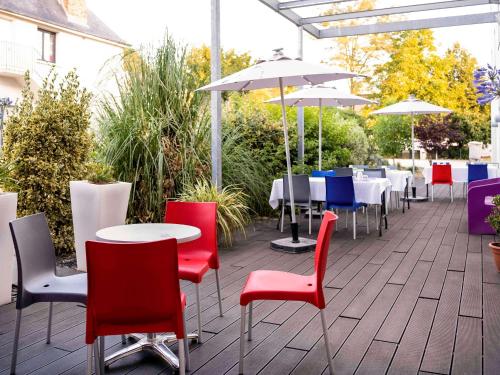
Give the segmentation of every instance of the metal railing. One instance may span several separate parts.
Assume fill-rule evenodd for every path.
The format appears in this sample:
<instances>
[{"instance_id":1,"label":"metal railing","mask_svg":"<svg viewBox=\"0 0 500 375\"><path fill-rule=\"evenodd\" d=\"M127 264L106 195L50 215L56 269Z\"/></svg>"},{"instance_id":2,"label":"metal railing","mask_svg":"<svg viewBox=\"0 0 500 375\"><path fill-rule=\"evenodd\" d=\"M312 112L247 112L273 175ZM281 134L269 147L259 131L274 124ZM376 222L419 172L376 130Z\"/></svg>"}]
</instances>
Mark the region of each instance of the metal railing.
<instances>
[{"instance_id":1,"label":"metal railing","mask_svg":"<svg viewBox=\"0 0 500 375\"><path fill-rule=\"evenodd\" d=\"M34 70L37 54L35 48L8 41L0 41L0 74L3 74L15 76L22 76L28 70L33 72Z\"/></svg>"}]
</instances>

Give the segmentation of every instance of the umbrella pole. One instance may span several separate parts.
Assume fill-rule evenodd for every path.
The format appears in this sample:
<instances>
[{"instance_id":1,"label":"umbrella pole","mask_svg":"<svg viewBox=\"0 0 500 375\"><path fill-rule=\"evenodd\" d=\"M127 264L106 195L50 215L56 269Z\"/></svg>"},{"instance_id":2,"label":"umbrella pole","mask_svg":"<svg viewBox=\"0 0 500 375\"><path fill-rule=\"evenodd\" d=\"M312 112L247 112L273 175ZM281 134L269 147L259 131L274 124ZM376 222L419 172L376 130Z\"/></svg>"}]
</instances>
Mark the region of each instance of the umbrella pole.
<instances>
[{"instance_id":1,"label":"umbrella pole","mask_svg":"<svg viewBox=\"0 0 500 375\"><path fill-rule=\"evenodd\" d=\"M288 130L284 97L283 79L279 77L280 96L282 111L282 118L283 128L285 143L285 148L287 168L288 182L290 197L291 215L292 221L291 225L292 231L292 243L299 243L298 234L298 225L296 221L295 208L292 173L290 154L289 145Z\"/></svg>"},{"instance_id":2,"label":"umbrella pole","mask_svg":"<svg viewBox=\"0 0 500 375\"><path fill-rule=\"evenodd\" d=\"M323 99L319 98L319 151L319 155L318 168L321 172L322 168L322 100Z\"/></svg>"},{"instance_id":3,"label":"umbrella pole","mask_svg":"<svg viewBox=\"0 0 500 375\"><path fill-rule=\"evenodd\" d=\"M411 133L412 151L412 166L413 182L413 186L414 184L415 167L414 150L414 117L412 113L411 116Z\"/></svg>"}]
</instances>

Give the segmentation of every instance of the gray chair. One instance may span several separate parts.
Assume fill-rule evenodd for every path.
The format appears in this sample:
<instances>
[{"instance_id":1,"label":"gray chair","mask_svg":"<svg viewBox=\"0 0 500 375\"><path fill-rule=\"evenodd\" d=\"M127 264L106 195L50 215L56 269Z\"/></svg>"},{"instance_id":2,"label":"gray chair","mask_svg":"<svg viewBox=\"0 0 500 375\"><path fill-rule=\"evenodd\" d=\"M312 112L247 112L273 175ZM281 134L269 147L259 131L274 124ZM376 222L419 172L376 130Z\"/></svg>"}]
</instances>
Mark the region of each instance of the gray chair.
<instances>
[{"instance_id":1,"label":"gray chair","mask_svg":"<svg viewBox=\"0 0 500 375\"><path fill-rule=\"evenodd\" d=\"M353 169L351 168L346 167L343 167L339 168L334 168L333 170L335 173L335 177L340 177L353 176Z\"/></svg>"},{"instance_id":2,"label":"gray chair","mask_svg":"<svg viewBox=\"0 0 500 375\"><path fill-rule=\"evenodd\" d=\"M386 170L383 168L365 168L363 172L363 174L369 176L367 177L382 178L386 178Z\"/></svg>"},{"instance_id":3,"label":"gray chair","mask_svg":"<svg viewBox=\"0 0 500 375\"><path fill-rule=\"evenodd\" d=\"M311 234L312 216L312 206L310 188L309 176L304 174L299 175L292 175L293 184L294 198L295 206L301 209L307 209L309 214L309 234ZM281 232L283 232L285 210L285 206L290 206L290 196L288 179L288 175L284 175L283 180L283 200L281 216Z\"/></svg>"},{"instance_id":4,"label":"gray chair","mask_svg":"<svg viewBox=\"0 0 500 375\"><path fill-rule=\"evenodd\" d=\"M86 304L87 298L87 275L83 273L59 278L56 274L56 265L55 252L48 225L44 214L40 213L11 221L9 224L14 244L17 260L18 277L17 298L16 306L17 312L11 367L11 374L15 374L16 368L22 309L39 302L49 302L49 309L47 339L48 344L51 339L51 333L53 302L73 302Z\"/></svg>"}]
</instances>

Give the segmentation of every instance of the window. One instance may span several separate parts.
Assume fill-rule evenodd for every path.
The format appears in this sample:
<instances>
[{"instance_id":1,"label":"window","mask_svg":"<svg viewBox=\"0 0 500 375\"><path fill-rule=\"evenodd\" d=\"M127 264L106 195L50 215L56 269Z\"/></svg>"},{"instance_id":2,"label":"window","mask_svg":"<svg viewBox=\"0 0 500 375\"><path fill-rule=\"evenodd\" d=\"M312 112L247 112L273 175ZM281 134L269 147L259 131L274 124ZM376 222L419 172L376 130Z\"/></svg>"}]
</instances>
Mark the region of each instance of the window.
<instances>
[{"instance_id":1,"label":"window","mask_svg":"<svg viewBox=\"0 0 500 375\"><path fill-rule=\"evenodd\" d=\"M56 38L56 34L53 32L41 29L38 29L41 41L40 56L39 58L44 61L55 63Z\"/></svg>"}]
</instances>

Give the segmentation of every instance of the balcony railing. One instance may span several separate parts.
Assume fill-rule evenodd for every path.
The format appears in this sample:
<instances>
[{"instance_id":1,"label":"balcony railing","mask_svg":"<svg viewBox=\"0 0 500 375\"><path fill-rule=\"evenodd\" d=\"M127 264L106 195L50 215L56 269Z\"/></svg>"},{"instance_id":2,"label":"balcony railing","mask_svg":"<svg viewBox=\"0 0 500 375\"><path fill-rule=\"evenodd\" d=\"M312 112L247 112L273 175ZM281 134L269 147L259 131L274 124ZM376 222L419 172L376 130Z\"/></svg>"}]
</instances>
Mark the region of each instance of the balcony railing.
<instances>
[{"instance_id":1,"label":"balcony railing","mask_svg":"<svg viewBox=\"0 0 500 375\"><path fill-rule=\"evenodd\" d=\"M21 45L19 44L7 41L0 41L0 74L12 76L22 76L28 70L33 73L37 55L36 51L33 47Z\"/></svg>"}]
</instances>

